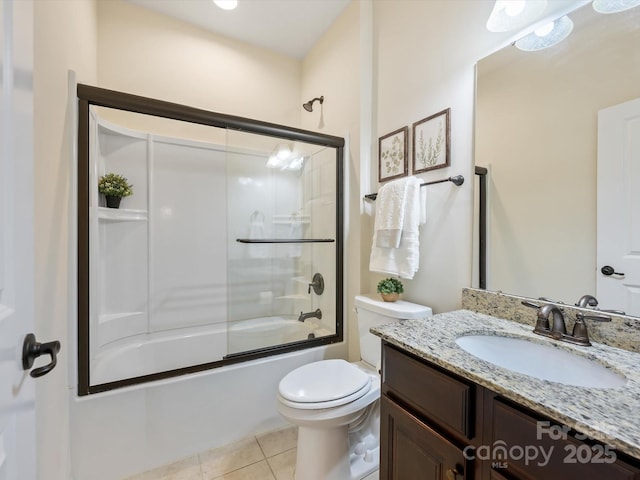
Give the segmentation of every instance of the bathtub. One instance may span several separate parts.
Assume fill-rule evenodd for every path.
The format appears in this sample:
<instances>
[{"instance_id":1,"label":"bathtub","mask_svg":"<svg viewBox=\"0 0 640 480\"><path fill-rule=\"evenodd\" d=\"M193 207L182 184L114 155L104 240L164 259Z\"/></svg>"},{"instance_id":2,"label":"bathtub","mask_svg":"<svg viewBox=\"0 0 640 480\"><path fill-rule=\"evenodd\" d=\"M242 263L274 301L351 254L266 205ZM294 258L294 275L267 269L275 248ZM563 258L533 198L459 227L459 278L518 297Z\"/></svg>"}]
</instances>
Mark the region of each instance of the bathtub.
<instances>
[{"instance_id":1,"label":"bathtub","mask_svg":"<svg viewBox=\"0 0 640 480\"><path fill-rule=\"evenodd\" d=\"M311 321L300 322L295 318L286 318L277 316L252 319L235 322L229 326L228 348L230 353L254 350L275 345L284 344L316 337L325 334L329 334L329 331L321 331L319 327Z\"/></svg>"},{"instance_id":2,"label":"bathtub","mask_svg":"<svg viewBox=\"0 0 640 480\"><path fill-rule=\"evenodd\" d=\"M276 409L277 385L282 377L298 366L326 358L346 358L346 346L343 342L254 360L163 380L81 397L72 395L70 402L71 471L73 480L121 480L130 475L157 467L205 450L228 444L242 438L286 426ZM127 343L111 344L102 352L93 375L109 376L122 371L142 373L151 368L149 358L154 358L165 368L169 359L176 358L197 363L200 355L207 354L210 362L212 351L227 341L226 328L213 329L192 329L189 335L177 336L175 331L158 334L144 342L132 339ZM308 334L311 327L295 320L279 318L252 319L236 328L240 343L251 342L255 333L261 328L268 332L277 331L282 335Z\"/></svg>"},{"instance_id":3,"label":"bathtub","mask_svg":"<svg viewBox=\"0 0 640 480\"><path fill-rule=\"evenodd\" d=\"M222 360L226 354L249 351L271 346L289 343L332 333L319 327L311 321L301 322L294 318L272 316L234 322L228 326L224 323L164 331L151 334L137 335L109 343L99 349L99 353L91 360L90 383L94 385L165 371Z\"/></svg>"}]
</instances>

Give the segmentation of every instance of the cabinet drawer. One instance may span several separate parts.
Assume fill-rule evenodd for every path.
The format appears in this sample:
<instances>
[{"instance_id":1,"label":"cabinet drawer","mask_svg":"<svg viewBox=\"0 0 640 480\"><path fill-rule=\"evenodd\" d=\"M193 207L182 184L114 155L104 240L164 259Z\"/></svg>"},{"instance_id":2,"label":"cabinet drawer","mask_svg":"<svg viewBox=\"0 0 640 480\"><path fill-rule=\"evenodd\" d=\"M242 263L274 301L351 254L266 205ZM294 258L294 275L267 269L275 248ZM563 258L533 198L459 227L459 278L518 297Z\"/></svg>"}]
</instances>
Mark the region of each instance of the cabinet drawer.
<instances>
[{"instance_id":1,"label":"cabinet drawer","mask_svg":"<svg viewBox=\"0 0 640 480\"><path fill-rule=\"evenodd\" d=\"M551 433L549 429L555 424L547 422L539 424L539 419L496 398L493 405L492 446L497 446L499 441L506 449L507 458L490 459L502 466L509 477L556 479L578 478L582 480L636 480L640 479L640 469L633 466L619 459L615 449L592 442L586 443L573 437L570 433L561 436L562 425ZM525 454L522 459L520 453L529 449L529 460Z\"/></svg>"},{"instance_id":2,"label":"cabinet drawer","mask_svg":"<svg viewBox=\"0 0 640 480\"><path fill-rule=\"evenodd\" d=\"M446 429L460 434L469 439L473 438L473 424L472 420L473 400L473 386L441 372L421 361L413 358L386 344L383 348L383 380L385 387L391 390L390 395L397 398L408 405L419 414L427 417L436 424Z\"/></svg>"}]
</instances>

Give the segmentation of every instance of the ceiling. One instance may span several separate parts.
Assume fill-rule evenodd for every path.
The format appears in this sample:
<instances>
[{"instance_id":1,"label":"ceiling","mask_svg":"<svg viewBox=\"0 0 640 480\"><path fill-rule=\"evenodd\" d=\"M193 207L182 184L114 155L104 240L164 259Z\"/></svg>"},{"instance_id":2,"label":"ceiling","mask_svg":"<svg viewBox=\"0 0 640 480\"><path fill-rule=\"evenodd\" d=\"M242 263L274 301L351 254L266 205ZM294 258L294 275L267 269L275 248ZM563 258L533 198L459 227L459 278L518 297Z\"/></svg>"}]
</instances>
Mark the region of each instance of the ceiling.
<instances>
[{"instance_id":1,"label":"ceiling","mask_svg":"<svg viewBox=\"0 0 640 480\"><path fill-rule=\"evenodd\" d=\"M237 9L230 11L219 9L211 0L126 0L132 3L181 20L218 34L261 47L295 58L303 58L350 2L350 0L239 0Z\"/></svg>"}]
</instances>

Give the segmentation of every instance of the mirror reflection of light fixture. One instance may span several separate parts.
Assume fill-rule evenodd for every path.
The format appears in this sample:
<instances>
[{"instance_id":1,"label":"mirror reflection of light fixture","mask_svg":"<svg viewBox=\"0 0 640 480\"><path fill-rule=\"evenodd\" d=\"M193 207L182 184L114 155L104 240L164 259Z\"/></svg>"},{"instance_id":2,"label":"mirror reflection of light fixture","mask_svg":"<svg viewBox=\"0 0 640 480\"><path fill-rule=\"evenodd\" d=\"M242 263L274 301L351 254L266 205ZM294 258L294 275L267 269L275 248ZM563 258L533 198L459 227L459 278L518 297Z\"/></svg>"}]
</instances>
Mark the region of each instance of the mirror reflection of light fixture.
<instances>
[{"instance_id":1,"label":"mirror reflection of light fixture","mask_svg":"<svg viewBox=\"0 0 640 480\"><path fill-rule=\"evenodd\" d=\"M544 11L547 5L547 0L497 0L486 24L486 28L492 32L506 32L521 29L529 25L537 19Z\"/></svg>"},{"instance_id":2,"label":"mirror reflection of light fixture","mask_svg":"<svg viewBox=\"0 0 640 480\"><path fill-rule=\"evenodd\" d=\"M324 100L324 96L320 96L320 97L313 98L313 99L307 102L302 105L305 110L309 112L313 112L313 103L317 101L322 105Z\"/></svg>"},{"instance_id":3,"label":"mirror reflection of light fixture","mask_svg":"<svg viewBox=\"0 0 640 480\"><path fill-rule=\"evenodd\" d=\"M227 10L232 10L236 8L238 4L238 0L213 0L216 6L217 6L222 9Z\"/></svg>"},{"instance_id":4,"label":"mirror reflection of light fixture","mask_svg":"<svg viewBox=\"0 0 640 480\"><path fill-rule=\"evenodd\" d=\"M640 5L640 0L594 0L592 4L593 9L597 12L603 14L608 14L621 12L635 7Z\"/></svg>"},{"instance_id":5,"label":"mirror reflection of light fixture","mask_svg":"<svg viewBox=\"0 0 640 480\"><path fill-rule=\"evenodd\" d=\"M304 157L294 152L289 144L278 144L267 160L266 166L269 168L278 168L282 170L300 170L304 163Z\"/></svg>"},{"instance_id":6,"label":"mirror reflection of light fixture","mask_svg":"<svg viewBox=\"0 0 640 480\"><path fill-rule=\"evenodd\" d=\"M535 31L516 41L515 46L519 49L525 51L535 51L547 48L557 44L569 36L573 28L573 23L569 17L565 15L536 29Z\"/></svg>"}]
</instances>

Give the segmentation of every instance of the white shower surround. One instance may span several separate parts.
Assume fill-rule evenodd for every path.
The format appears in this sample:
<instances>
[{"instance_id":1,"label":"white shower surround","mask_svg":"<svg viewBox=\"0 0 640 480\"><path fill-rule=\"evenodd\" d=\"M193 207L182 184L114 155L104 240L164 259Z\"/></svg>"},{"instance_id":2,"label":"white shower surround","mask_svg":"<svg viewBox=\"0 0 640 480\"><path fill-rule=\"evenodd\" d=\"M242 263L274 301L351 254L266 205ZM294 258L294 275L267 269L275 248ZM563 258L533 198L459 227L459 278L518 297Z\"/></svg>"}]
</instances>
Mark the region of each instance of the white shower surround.
<instances>
[{"instance_id":1,"label":"white shower surround","mask_svg":"<svg viewBox=\"0 0 640 480\"><path fill-rule=\"evenodd\" d=\"M261 245L264 255L255 255L256 246L235 242L236 238L247 237L249 221L258 210L265 219L265 236L280 238L304 236L304 231L315 237L335 237L335 196L335 156L317 147L302 173L286 172L265 168L265 159L274 140L251 134L195 125L193 130L178 122L92 107L90 129L91 166L90 171L90 345L89 386L93 386L146 375L220 361L227 355L303 340L312 332L308 327L284 322L275 327L274 316L294 320L300 311L323 310L323 320L314 326L314 337L334 334L335 297L330 286L322 297L308 294L307 285L317 269L321 269L327 285L335 285L335 274L330 266L334 253L333 243L311 248L303 255L300 245ZM96 187L99 176L112 172L124 175L133 186L134 195L124 198L120 209L104 208ZM189 336L191 343L209 343L205 348L174 346L167 339L182 343L180 335ZM148 129L196 138L209 138L216 143L146 133ZM251 150L237 145L255 145ZM237 146L232 148L225 146L224 141ZM168 354L175 350L189 354Z\"/></svg>"}]
</instances>

